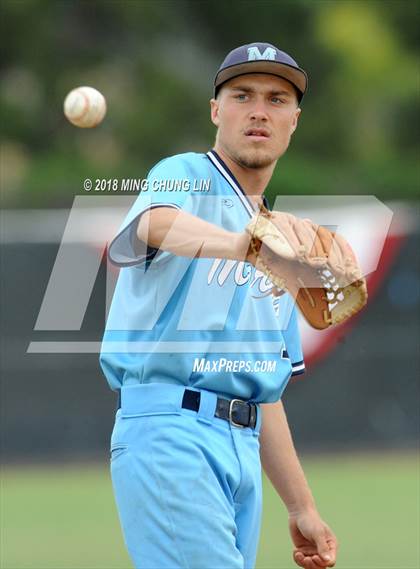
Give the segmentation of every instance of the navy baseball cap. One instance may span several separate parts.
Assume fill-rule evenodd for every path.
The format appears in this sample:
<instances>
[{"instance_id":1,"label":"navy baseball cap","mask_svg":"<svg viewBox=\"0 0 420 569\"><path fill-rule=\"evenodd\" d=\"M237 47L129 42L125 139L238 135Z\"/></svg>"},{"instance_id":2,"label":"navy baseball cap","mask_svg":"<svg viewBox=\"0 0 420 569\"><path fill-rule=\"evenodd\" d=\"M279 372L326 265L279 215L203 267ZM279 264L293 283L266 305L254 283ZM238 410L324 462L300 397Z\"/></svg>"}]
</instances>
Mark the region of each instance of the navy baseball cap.
<instances>
[{"instance_id":1,"label":"navy baseball cap","mask_svg":"<svg viewBox=\"0 0 420 569\"><path fill-rule=\"evenodd\" d=\"M275 75L284 78L294 85L298 92L299 103L307 89L308 79L306 72L298 66L297 62L289 55L285 52L280 50L271 44L263 42L257 42L241 46L233 50L226 56L217 73L214 82L214 96L215 98L222 84L231 79L238 76L251 73L265 73Z\"/></svg>"}]
</instances>

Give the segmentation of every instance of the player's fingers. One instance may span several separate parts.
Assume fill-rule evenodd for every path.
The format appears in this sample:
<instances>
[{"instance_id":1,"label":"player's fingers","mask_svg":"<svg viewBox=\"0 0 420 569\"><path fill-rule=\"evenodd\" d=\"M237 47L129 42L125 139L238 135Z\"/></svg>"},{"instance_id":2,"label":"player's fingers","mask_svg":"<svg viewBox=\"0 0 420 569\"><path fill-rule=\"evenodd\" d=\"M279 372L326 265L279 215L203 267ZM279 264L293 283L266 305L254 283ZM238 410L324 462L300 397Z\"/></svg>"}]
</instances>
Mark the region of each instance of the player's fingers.
<instances>
[{"instance_id":1,"label":"player's fingers","mask_svg":"<svg viewBox=\"0 0 420 569\"><path fill-rule=\"evenodd\" d=\"M313 558L308 556L309 557L305 557L304 561L303 561L305 569L320 569L318 565L313 561Z\"/></svg>"},{"instance_id":2,"label":"player's fingers","mask_svg":"<svg viewBox=\"0 0 420 569\"><path fill-rule=\"evenodd\" d=\"M296 564L305 569L319 569L319 567L313 563L311 556L304 555L302 552L299 551L294 553L294 560Z\"/></svg>"},{"instance_id":3,"label":"player's fingers","mask_svg":"<svg viewBox=\"0 0 420 569\"><path fill-rule=\"evenodd\" d=\"M312 557L312 561L314 562L316 566L322 568L328 567L332 567L334 566L334 562L331 566L331 562L327 562L321 559L322 558L318 555L313 555Z\"/></svg>"},{"instance_id":4,"label":"player's fingers","mask_svg":"<svg viewBox=\"0 0 420 569\"><path fill-rule=\"evenodd\" d=\"M301 567L304 567L304 563L305 555L302 553L298 551L294 551L293 556L295 563Z\"/></svg>"},{"instance_id":5,"label":"player's fingers","mask_svg":"<svg viewBox=\"0 0 420 569\"><path fill-rule=\"evenodd\" d=\"M324 529L324 531L320 531L315 534L314 537L317 549L317 553L324 563L325 566L332 561L332 558L330 545L327 540L327 536Z\"/></svg>"},{"instance_id":6,"label":"player's fingers","mask_svg":"<svg viewBox=\"0 0 420 569\"><path fill-rule=\"evenodd\" d=\"M317 569L326 567L326 563L322 561L318 555L311 554L306 552L305 548L300 548L299 550L295 550L293 555L295 563L300 566L305 568ZM313 552L313 548L309 548L312 550Z\"/></svg>"},{"instance_id":7,"label":"player's fingers","mask_svg":"<svg viewBox=\"0 0 420 569\"><path fill-rule=\"evenodd\" d=\"M328 565L327 563L327 567L334 567L337 559L337 553L339 545L339 544L336 537L332 534L331 530L328 528L327 530L329 534L327 537L327 541L329 549L328 552L330 559Z\"/></svg>"}]
</instances>

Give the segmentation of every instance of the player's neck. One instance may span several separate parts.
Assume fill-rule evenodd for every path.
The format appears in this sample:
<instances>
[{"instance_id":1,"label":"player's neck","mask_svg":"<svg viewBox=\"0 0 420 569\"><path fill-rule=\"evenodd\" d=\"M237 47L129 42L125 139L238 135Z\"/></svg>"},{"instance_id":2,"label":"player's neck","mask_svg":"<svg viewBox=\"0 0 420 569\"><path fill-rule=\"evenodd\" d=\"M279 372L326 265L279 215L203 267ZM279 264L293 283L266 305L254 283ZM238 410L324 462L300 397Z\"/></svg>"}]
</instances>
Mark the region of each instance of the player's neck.
<instances>
[{"instance_id":1,"label":"player's neck","mask_svg":"<svg viewBox=\"0 0 420 569\"><path fill-rule=\"evenodd\" d=\"M240 184L244 192L257 203L261 201L260 198L263 194L272 176L276 163L271 164L264 168L247 168L234 161L220 146L216 144L214 149L226 164Z\"/></svg>"}]
</instances>

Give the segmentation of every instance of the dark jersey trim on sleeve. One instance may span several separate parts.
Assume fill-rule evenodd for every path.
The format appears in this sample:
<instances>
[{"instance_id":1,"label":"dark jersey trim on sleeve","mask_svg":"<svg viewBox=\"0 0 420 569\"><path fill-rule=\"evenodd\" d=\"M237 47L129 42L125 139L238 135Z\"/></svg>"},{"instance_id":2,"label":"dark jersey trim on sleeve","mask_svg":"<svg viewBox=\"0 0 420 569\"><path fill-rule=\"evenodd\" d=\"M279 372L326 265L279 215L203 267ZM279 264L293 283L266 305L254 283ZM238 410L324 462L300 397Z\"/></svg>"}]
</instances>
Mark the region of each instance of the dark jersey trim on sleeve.
<instances>
[{"instance_id":1,"label":"dark jersey trim on sleeve","mask_svg":"<svg viewBox=\"0 0 420 569\"><path fill-rule=\"evenodd\" d=\"M133 232L133 226L137 226L140 218L146 211L160 207L169 207L177 209L181 209L178 205L169 203L160 203L158 204L151 204L141 211L123 231L116 235L109 245L107 255L110 263L118 267L129 267L141 264L146 261L150 261L158 254L159 249L153 248L147 245L147 251L146 256L144 253L137 255L135 252L137 240L136 236ZM125 248L129 244L132 250L133 254L130 259L130 254L119 253L114 251L122 239L126 239ZM128 260L121 260L125 257Z\"/></svg>"},{"instance_id":2,"label":"dark jersey trim on sleeve","mask_svg":"<svg viewBox=\"0 0 420 569\"><path fill-rule=\"evenodd\" d=\"M304 360L302 360L295 362L291 363L292 367L292 372L291 377L303 374L305 373L305 365ZM282 357L290 359L290 357L287 350L283 349L282 353Z\"/></svg>"},{"instance_id":3,"label":"dark jersey trim on sleeve","mask_svg":"<svg viewBox=\"0 0 420 569\"><path fill-rule=\"evenodd\" d=\"M300 375L305 373L305 364L303 360L300 360L302 361L292 363L292 372L291 376L293 377L294 376Z\"/></svg>"}]
</instances>

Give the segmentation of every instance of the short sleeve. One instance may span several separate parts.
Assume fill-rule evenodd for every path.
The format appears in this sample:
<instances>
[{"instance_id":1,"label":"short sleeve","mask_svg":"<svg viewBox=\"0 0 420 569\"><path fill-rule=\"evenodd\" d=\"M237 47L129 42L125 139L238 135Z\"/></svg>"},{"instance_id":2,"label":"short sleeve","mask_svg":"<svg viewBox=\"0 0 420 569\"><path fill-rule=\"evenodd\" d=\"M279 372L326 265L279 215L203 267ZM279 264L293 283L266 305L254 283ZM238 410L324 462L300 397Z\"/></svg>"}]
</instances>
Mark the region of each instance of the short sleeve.
<instances>
[{"instance_id":1,"label":"short sleeve","mask_svg":"<svg viewBox=\"0 0 420 569\"><path fill-rule=\"evenodd\" d=\"M193 177L193 170L189 165L187 155L179 155L162 160L151 170L147 178L147 183L132 206L116 236L110 244L108 250L108 256L111 263L121 267L139 265L146 261L154 260L171 254L150 247L137 238L137 228L141 215L151 209L159 207L168 207L184 210L194 214L197 206L197 201L190 190Z\"/></svg>"},{"instance_id":2,"label":"short sleeve","mask_svg":"<svg viewBox=\"0 0 420 569\"><path fill-rule=\"evenodd\" d=\"M296 306L292 298L290 297L290 301L293 305L288 320L287 325L283 331L282 331L286 346L287 356L290 359L292 367L292 377L300 375L305 373L305 366L302 349L299 327L298 326L298 314Z\"/></svg>"}]
</instances>

